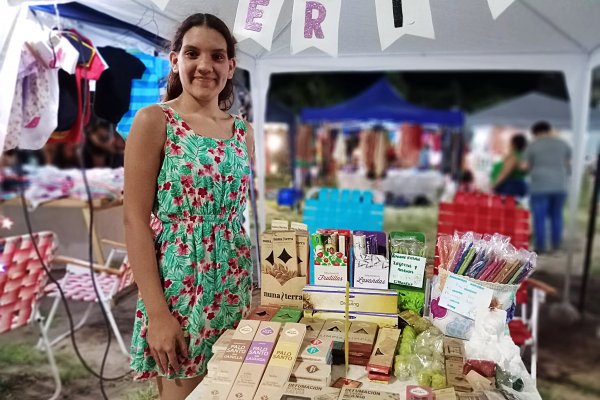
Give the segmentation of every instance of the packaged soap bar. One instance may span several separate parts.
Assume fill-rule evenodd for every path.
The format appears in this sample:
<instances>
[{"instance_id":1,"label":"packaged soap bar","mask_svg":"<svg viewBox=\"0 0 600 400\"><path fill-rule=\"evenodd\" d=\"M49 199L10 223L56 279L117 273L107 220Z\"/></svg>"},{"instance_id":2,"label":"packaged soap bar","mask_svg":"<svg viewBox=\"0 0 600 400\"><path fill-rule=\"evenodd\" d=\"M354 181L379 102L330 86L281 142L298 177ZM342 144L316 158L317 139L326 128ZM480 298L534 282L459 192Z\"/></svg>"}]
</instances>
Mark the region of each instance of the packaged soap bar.
<instances>
[{"instance_id":1,"label":"packaged soap bar","mask_svg":"<svg viewBox=\"0 0 600 400\"><path fill-rule=\"evenodd\" d=\"M254 398L261 400L278 400L281 395L281 389L289 379L291 374L306 331L306 325L297 323L287 323L283 325L280 336Z\"/></svg>"},{"instance_id":2,"label":"packaged soap bar","mask_svg":"<svg viewBox=\"0 0 600 400\"><path fill-rule=\"evenodd\" d=\"M326 364L330 363L331 359L331 354L333 347L333 339L329 338L318 338L310 340L304 340L300 353L297 360L304 361L308 361Z\"/></svg>"},{"instance_id":3,"label":"packaged soap bar","mask_svg":"<svg viewBox=\"0 0 600 400\"><path fill-rule=\"evenodd\" d=\"M412 385L408 385L406 389L406 400L436 400L435 396L431 389L425 387Z\"/></svg>"},{"instance_id":4,"label":"packaged soap bar","mask_svg":"<svg viewBox=\"0 0 600 400\"><path fill-rule=\"evenodd\" d=\"M301 319L303 315L303 311L299 309L292 308L286 307L281 307L279 310L271 320L274 321L283 323L292 322L296 323Z\"/></svg>"},{"instance_id":5,"label":"packaged soap bar","mask_svg":"<svg viewBox=\"0 0 600 400\"><path fill-rule=\"evenodd\" d=\"M301 382L317 384L329 385L331 380L331 365L327 364L310 361L302 361L296 363L290 379L296 382Z\"/></svg>"},{"instance_id":6,"label":"packaged soap bar","mask_svg":"<svg viewBox=\"0 0 600 400\"><path fill-rule=\"evenodd\" d=\"M232 389L227 399L230 400L252 400L262 377L264 371L270 358L281 327L281 323L270 321L262 321L246 355L244 362L238 374Z\"/></svg>"}]
</instances>

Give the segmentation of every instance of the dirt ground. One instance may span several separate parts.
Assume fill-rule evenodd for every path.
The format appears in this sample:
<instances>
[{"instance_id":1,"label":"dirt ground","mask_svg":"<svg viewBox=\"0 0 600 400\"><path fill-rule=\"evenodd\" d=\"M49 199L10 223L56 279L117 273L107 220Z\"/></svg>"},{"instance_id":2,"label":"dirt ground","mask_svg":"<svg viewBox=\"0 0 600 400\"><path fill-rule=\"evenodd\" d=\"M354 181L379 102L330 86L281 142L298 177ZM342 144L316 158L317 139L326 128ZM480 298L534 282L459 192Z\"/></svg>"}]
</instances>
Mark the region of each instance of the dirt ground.
<instances>
[{"instance_id":1,"label":"dirt ground","mask_svg":"<svg viewBox=\"0 0 600 400\"><path fill-rule=\"evenodd\" d=\"M560 297L548 297L541 310L538 367L538 387L544 400L583 400L600 399L600 263L596 257L589 287L585 318L572 324L568 324L564 314L556 313L556 305L561 301ZM0 336L0 399L28 400L49 398L54 388L45 356L33 348L40 333L34 325ZM55 348L64 382L61 399L93 400L102 399L98 380L87 373L76 358L70 340L64 340ZM87 324L76 334L77 344L88 363L98 372L106 343L106 327L97 308ZM132 382L131 377L127 376L119 380L104 383L108 399L149 400L156 397L151 383ZM541 257L535 277L552 285L562 291L564 267L566 259L565 254ZM113 311L126 343L130 342L135 305L135 293L123 298ZM122 354L113 339L105 375L111 377L128 374L128 358ZM579 233L576 239L577 249L575 272L580 274L582 262L583 233ZM61 312L56 319L51 334L68 329L65 313ZM581 283L579 277L572 281L572 302L577 305ZM75 304L71 309L75 315L82 315L84 307ZM600 255L600 240L596 240L593 254ZM42 304L42 312L47 312L49 305L45 300ZM260 296L254 295L254 303L258 302ZM527 364L528 356L527 352L524 357Z\"/></svg>"}]
</instances>

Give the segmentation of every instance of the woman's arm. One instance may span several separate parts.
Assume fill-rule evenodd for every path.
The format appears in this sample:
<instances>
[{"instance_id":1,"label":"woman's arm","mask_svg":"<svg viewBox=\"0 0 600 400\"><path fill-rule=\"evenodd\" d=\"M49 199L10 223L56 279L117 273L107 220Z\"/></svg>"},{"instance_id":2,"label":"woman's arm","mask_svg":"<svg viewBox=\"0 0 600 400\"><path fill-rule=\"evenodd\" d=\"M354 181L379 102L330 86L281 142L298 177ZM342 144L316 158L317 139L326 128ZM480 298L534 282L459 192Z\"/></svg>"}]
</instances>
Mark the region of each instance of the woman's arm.
<instances>
[{"instance_id":1,"label":"woman's arm","mask_svg":"<svg viewBox=\"0 0 600 400\"><path fill-rule=\"evenodd\" d=\"M245 119L246 129L246 145L247 151L251 161L251 165L254 165L255 156L255 152L254 131L253 126L246 120Z\"/></svg>"},{"instance_id":2,"label":"woman's arm","mask_svg":"<svg viewBox=\"0 0 600 400\"><path fill-rule=\"evenodd\" d=\"M510 155L505 159L503 163L503 167L495 182L494 183L494 187L496 187L506 180L510 175L514 169L519 168L517 159L514 155Z\"/></svg>"},{"instance_id":3,"label":"woman's arm","mask_svg":"<svg viewBox=\"0 0 600 400\"><path fill-rule=\"evenodd\" d=\"M150 352L164 374L171 367L176 371L180 369L177 353L188 357L187 347L181 326L176 318L171 314L166 302L159 274L152 231L150 227L150 218L154 201L158 175L161 163L162 153L166 139L165 118L159 106L154 105L140 110L135 116L125 149L125 173L124 206L125 231L128 255L133 274L146 309L148 319L147 323L148 329L147 339Z\"/></svg>"}]
</instances>

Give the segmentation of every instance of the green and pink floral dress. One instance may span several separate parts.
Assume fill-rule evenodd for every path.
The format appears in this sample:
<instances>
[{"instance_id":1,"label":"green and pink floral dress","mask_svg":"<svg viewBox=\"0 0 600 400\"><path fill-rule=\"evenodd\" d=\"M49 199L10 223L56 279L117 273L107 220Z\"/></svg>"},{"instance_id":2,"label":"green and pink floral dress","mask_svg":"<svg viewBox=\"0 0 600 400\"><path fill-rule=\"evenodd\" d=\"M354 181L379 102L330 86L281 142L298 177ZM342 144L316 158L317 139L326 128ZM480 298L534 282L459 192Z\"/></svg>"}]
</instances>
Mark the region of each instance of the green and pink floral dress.
<instances>
[{"instance_id":1,"label":"green and pink floral dress","mask_svg":"<svg viewBox=\"0 0 600 400\"><path fill-rule=\"evenodd\" d=\"M188 343L189 359L181 360L182 367L179 371L169 370L165 378L192 378L206 373L206 365L212 354L212 346L224 330L235 327L249 309L251 300L252 264L250 253L250 240L241 222L246 205L250 175L245 138L246 128L244 121L236 117L234 121L234 133L231 139L221 140L207 137L193 131L175 110L161 103L167 121L163 163L157 179L156 219L153 224L156 236L155 240L159 270L166 301L172 313L180 322ZM147 379L162 375L150 353L147 341L147 313L141 297L138 301L131 347L131 366L135 373L135 379Z\"/></svg>"}]
</instances>

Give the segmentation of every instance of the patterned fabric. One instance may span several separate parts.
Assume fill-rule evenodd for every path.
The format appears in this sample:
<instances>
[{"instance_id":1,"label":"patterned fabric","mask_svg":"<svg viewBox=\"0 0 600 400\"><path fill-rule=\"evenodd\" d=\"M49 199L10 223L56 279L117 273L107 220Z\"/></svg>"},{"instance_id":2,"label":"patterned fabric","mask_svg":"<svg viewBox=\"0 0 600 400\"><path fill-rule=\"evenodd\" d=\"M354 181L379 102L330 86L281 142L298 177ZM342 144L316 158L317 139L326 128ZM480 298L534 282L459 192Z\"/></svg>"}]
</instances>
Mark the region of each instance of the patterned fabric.
<instances>
[{"instance_id":1,"label":"patterned fabric","mask_svg":"<svg viewBox=\"0 0 600 400\"><path fill-rule=\"evenodd\" d=\"M181 370L170 369L165 376L169 378L189 378L205 374L207 362L212 355L212 346L224 330L235 327L241 318L248 312L251 300L252 264L250 253L250 240L241 222L246 205L249 181L248 155L245 143L246 128L243 121L235 117L233 138L222 140L206 137L192 131L187 123L170 107L161 105L167 120L167 138L164 149L165 158L157 179L157 193L156 216L159 221L155 241L160 275L166 300L172 314L179 320L188 344L189 359L183 360ZM143 301L139 298L131 349L131 365L137 379L154 378L160 373L155 361L150 354L147 342L147 316Z\"/></svg>"},{"instance_id":2,"label":"patterned fabric","mask_svg":"<svg viewBox=\"0 0 600 400\"><path fill-rule=\"evenodd\" d=\"M167 59L151 56L142 52L134 50L129 50L129 53L137 57L146 66L146 70L141 78L132 80L131 93L131 97L129 109L119 122L116 129L125 140L129 133L133 119L137 111L146 106L156 103L160 100L160 92L162 87L166 87L166 78L170 69L170 63Z\"/></svg>"}]
</instances>

